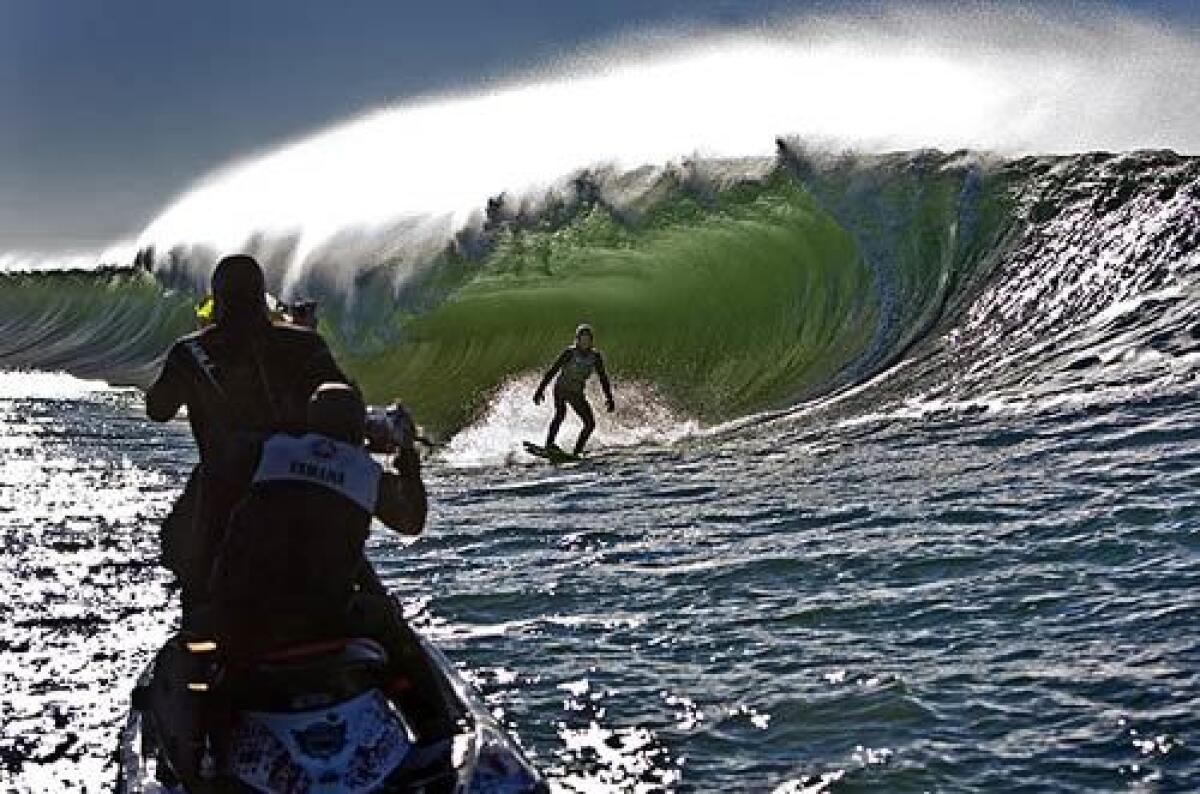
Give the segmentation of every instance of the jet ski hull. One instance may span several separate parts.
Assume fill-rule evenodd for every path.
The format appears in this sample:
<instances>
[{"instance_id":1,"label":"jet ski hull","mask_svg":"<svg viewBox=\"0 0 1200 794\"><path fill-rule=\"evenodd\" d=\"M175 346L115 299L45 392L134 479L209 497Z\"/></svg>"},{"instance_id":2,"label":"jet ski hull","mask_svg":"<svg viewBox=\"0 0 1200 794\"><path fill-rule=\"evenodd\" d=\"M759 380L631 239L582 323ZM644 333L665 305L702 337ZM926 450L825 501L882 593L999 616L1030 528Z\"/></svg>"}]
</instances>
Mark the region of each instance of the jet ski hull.
<instances>
[{"instance_id":1,"label":"jet ski hull","mask_svg":"<svg viewBox=\"0 0 1200 794\"><path fill-rule=\"evenodd\" d=\"M342 702L306 711L235 712L234 768L245 792L421 791L421 767L413 760L422 750L412 745L404 730L404 715L379 689L370 689ZM462 792L528 794L547 791L544 781L487 710L479 696L434 644L421 636L422 649L440 676L451 700L456 701L465 720L450 749L450 768L442 762L438 781L427 790ZM177 780L163 759L164 753L147 706L154 665L149 665L138 680L134 701L122 730L117 751L119 794L185 794L189 789Z\"/></svg>"}]
</instances>

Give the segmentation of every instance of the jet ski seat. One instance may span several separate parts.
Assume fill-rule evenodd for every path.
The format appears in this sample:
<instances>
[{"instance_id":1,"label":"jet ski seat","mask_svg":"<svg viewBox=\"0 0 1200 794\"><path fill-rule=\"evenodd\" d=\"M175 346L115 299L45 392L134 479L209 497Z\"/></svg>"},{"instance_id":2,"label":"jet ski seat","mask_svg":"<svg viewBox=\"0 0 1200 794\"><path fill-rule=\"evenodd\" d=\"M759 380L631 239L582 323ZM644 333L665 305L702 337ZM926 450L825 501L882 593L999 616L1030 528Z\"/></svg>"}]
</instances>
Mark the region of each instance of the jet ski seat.
<instances>
[{"instance_id":1,"label":"jet ski seat","mask_svg":"<svg viewBox=\"0 0 1200 794\"><path fill-rule=\"evenodd\" d=\"M335 640L289 646L264 654L234 673L230 686L231 698L240 708L253 711L299 711L322 707L352 698L371 688L384 686L389 670L389 658L383 647L371 638L345 638Z\"/></svg>"}]
</instances>

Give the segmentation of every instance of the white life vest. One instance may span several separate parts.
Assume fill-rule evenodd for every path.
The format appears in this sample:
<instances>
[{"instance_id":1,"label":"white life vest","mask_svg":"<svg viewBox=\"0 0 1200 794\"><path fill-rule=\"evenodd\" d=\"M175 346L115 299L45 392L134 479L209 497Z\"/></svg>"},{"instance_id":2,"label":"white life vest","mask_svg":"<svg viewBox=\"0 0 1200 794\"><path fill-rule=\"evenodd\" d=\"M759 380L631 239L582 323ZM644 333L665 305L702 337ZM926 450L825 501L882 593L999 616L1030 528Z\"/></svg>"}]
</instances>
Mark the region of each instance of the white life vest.
<instances>
[{"instance_id":1,"label":"white life vest","mask_svg":"<svg viewBox=\"0 0 1200 794\"><path fill-rule=\"evenodd\" d=\"M275 434L264 443L260 460L253 479L253 485L276 482L302 482L318 485L341 495L355 503L370 514L374 513L383 469L364 448L340 442L322 435L310 433L302 436Z\"/></svg>"}]
</instances>

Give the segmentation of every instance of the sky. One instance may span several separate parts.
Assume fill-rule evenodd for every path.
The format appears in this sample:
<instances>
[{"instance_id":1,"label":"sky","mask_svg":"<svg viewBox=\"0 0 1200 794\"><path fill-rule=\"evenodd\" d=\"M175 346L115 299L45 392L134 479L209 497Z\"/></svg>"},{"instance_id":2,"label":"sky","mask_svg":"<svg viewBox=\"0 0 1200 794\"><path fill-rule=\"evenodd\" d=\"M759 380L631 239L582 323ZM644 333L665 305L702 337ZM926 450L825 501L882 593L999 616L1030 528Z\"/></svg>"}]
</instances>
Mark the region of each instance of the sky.
<instances>
[{"instance_id":1,"label":"sky","mask_svg":"<svg viewBox=\"0 0 1200 794\"><path fill-rule=\"evenodd\" d=\"M449 0L427 3L368 0L316 3L299 0L206 0L202 3L169 3L145 0L0 0L0 252L86 250L135 235L173 198L212 170L378 107L412 98L477 88L570 56L575 51L648 29L684 36L689 29L768 24L772 18L814 11L862 10L864 3L755 0L609 0L599 4L555 0ZM1171 27L1200 28L1200 4L1192 0L1127 0L1113 3L1074 3L1074 7L1107 7L1155 17Z\"/></svg>"}]
</instances>

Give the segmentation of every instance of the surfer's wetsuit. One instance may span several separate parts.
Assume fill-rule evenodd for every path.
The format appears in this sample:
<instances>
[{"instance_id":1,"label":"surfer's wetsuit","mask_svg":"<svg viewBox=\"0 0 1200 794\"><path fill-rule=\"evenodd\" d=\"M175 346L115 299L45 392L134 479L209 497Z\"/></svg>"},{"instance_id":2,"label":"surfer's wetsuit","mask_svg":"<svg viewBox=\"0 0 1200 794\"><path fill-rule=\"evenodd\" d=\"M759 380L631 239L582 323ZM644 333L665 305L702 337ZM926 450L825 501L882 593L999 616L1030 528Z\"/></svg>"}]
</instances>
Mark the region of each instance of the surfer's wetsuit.
<instances>
[{"instance_id":1,"label":"surfer's wetsuit","mask_svg":"<svg viewBox=\"0 0 1200 794\"><path fill-rule=\"evenodd\" d=\"M313 331L289 325L274 325L263 316L251 322L212 326L179 339L168 353L161 373L146 395L147 415L156 422L170 421L184 404L200 454L200 463L162 528L162 561L181 580L185 622L193 606L207 599L207 584L215 548L224 532L232 506L244 495L249 483L230 458L244 436L262 437L274 431L303 429L307 402L315 387L325 382L348 382L319 335Z\"/></svg>"},{"instance_id":2,"label":"surfer's wetsuit","mask_svg":"<svg viewBox=\"0 0 1200 794\"><path fill-rule=\"evenodd\" d=\"M585 395L585 384L594 371L598 377L605 395L608 411L613 409L613 398L610 384L600 352L594 349L585 350L573 345L565 349L542 379L537 391L538 396L542 394L552 378L558 373L553 392L555 413L548 430L546 448L554 448L557 434L565 417L568 404L584 423L574 447L575 455L581 454L595 426L594 413Z\"/></svg>"}]
</instances>

